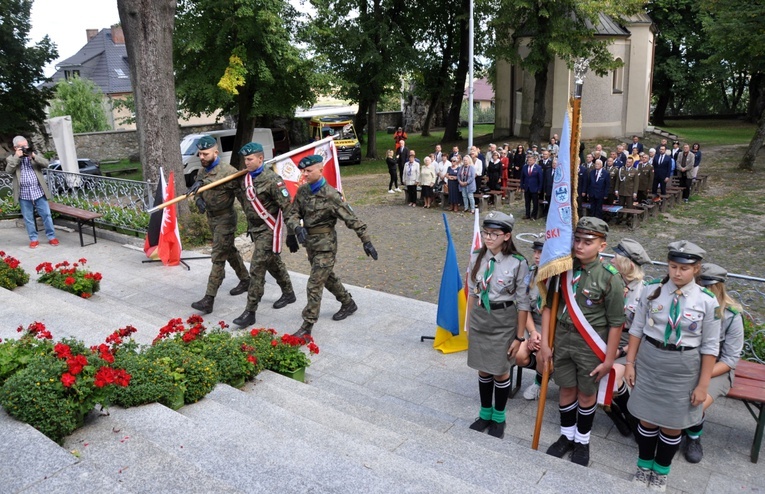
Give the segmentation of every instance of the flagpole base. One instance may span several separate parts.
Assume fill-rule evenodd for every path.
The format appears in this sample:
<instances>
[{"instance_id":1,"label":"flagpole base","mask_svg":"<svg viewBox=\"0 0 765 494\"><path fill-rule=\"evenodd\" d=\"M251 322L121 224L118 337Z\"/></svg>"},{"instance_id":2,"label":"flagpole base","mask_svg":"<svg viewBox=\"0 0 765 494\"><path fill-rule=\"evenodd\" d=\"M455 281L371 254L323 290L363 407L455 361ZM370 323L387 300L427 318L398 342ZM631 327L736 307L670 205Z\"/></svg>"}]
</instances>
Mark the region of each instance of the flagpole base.
<instances>
[{"instance_id":1,"label":"flagpole base","mask_svg":"<svg viewBox=\"0 0 765 494\"><path fill-rule=\"evenodd\" d=\"M189 260L210 259L212 256L196 256L194 257L186 257L180 259L180 263L190 272L190 266L184 261ZM142 263L158 263L163 261L157 259L151 259L147 260L142 260Z\"/></svg>"},{"instance_id":2,"label":"flagpole base","mask_svg":"<svg viewBox=\"0 0 765 494\"><path fill-rule=\"evenodd\" d=\"M426 340L435 340L435 337L433 336L421 336L420 341L423 342Z\"/></svg>"}]
</instances>

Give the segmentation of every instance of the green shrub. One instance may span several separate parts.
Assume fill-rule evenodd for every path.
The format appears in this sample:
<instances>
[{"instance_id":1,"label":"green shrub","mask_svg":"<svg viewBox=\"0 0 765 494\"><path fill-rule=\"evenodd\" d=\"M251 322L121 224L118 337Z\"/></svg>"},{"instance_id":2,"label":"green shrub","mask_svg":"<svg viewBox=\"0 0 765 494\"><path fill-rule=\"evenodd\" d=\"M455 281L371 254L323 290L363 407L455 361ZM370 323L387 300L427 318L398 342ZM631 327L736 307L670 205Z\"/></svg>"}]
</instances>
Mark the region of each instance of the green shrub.
<instances>
[{"instance_id":1,"label":"green shrub","mask_svg":"<svg viewBox=\"0 0 765 494\"><path fill-rule=\"evenodd\" d=\"M116 357L115 364L125 369L132 377L129 387L119 388L115 391L113 403L123 407L131 407L156 402L170 406L175 395L182 387L182 375L172 371L170 365L170 359L152 359L143 354L128 352L119 352Z\"/></svg>"},{"instance_id":2,"label":"green shrub","mask_svg":"<svg viewBox=\"0 0 765 494\"><path fill-rule=\"evenodd\" d=\"M239 338L234 338L231 334L221 330L214 330L200 339L193 342L189 345L192 351L197 352L215 363L219 377L220 382L235 386L240 385L243 380L252 379L261 369L254 354L254 349L250 351L243 347L245 343Z\"/></svg>"},{"instance_id":3,"label":"green shrub","mask_svg":"<svg viewBox=\"0 0 765 494\"><path fill-rule=\"evenodd\" d=\"M154 360L163 359L169 364L172 371L181 375L184 392L184 403L193 403L202 398L212 390L218 381L218 376L216 364L210 360L189 350L181 339L167 339L156 342L145 351L147 358Z\"/></svg>"},{"instance_id":4,"label":"green shrub","mask_svg":"<svg viewBox=\"0 0 765 494\"><path fill-rule=\"evenodd\" d=\"M744 337L745 343L741 359L749 360L754 360L765 361L765 324L756 325L749 317L744 316Z\"/></svg>"},{"instance_id":5,"label":"green shrub","mask_svg":"<svg viewBox=\"0 0 765 494\"><path fill-rule=\"evenodd\" d=\"M22 286L29 281L29 275L20 265L21 262L9 255L6 256L5 252L0 251L0 288L11 290L19 286Z\"/></svg>"},{"instance_id":6,"label":"green shrub","mask_svg":"<svg viewBox=\"0 0 765 494\"><path fill-rule=\"evenodd\" d=\"M191 206L191 214L179 218L178 226L182 244L191 247L210 244L212 240L212 233L205 215L197 212L195 206Z\"/></svg>"}]
</instances>

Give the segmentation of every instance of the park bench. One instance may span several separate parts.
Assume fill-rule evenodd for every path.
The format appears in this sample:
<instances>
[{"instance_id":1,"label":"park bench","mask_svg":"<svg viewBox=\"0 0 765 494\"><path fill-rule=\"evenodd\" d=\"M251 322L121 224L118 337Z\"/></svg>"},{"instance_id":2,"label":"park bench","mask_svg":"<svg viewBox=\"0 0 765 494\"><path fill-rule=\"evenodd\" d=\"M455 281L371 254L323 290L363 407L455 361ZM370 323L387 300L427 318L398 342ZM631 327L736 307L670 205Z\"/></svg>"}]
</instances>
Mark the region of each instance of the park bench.
<instances>
[{"instance_id":1,"label":"park bench","mask_svg":"<svg viewBox=\"0 0 765 494\"><path fill-rule=\"evenodd\" d=\"M622 208L619 212L619 214L624 214L628 215L627 223L630 230L635 230L640 224L641 220L643 220L646 213L645 209Z\"/></svg>"},{"instance_id":2,"label":"park bench","mask_svg":"<svg viewBox=\"0 0 765 494\"><path fill-rule=\"evenodd\" d=\"M736 366L734 383L727 397L742 401L756 422L755 432L750 455L751 463L757 463L765 426L765 414L763 410L765 402L765 365L754 362L740 360Z\"/></svg>"},{"instance_id":3,"label":"park bench","mask_svg":"<svg viewBox=\"0 0 765 494\"><path fill-rule=\"evenodd\" d=\"M502 190L491 190L485 193L492 197L493 197L493 204L494 208L498 208L497 207L502 205L502 201L504 193Z\"/></svg>"},{"instance_id":4,"label":"park bench","mask_svg":"<svg viewBox=\"0 0 765 494\"><path fill-rule=\"evenodd\" d=\"M53 202L49 202L49 207L51 211L74 219L78 227L81 246L85 245L84 243L82 229L83 225L92 226L93 231L94 243L97 243L97 240L95 226L95 220L104 216L100 213L98 213L81 209L74 207Z\"/></svg>"},{"instance_id":5,"label":"park bench","mask_svg":"<svg viewBox=\"0 0 765 494\"><path fill-rule=\"evenodd\" d=\"M507 187L503 187L502 190L506 195L508 202L515 200L517 196L516 194L520 192L520 179L508 179L507 183Z\"/></svg>"}]
</instances>

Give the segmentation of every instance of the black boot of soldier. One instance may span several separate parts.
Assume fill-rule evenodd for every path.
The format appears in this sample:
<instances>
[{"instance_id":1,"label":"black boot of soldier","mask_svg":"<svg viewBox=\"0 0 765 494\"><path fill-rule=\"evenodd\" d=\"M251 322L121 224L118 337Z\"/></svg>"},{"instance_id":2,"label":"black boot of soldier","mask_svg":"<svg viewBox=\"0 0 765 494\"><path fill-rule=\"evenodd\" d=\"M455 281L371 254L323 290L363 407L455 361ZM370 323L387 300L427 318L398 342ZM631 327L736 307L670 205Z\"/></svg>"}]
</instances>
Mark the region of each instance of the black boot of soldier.
<instances>
[{"instance_id":1,"label":"black boot of soldier","mask_svg":"<svg viewBox=\"0 0 765 494\"><path fill-rule=\"evenodd\" d=\"M296 297L294 292L289 294L284 294L273 304L273 308L278 309L282 308L289 304L296 302Z\"/></svg>"},{"instance_id":2,"label":"black boot of soldier","mask_svg":"<svg viewBox=\"0 0 765 494\"><path fill-rule=\"evenodd\" d=\"M346 318L350 315L354 313L358 308L352 298L347 304L343 304L338 312L333 315L332 318L333 320L338 321L342 320Z\"/></svg>"},{"instance_id":3,"label":"black boot of soldier","mask_svg":"<svg viewBox=\"0 0 765 494\"><path fill-rule=\"evenodd\" d=\"M252 311L245 310L240 316L233 320L233 324L242 327L246 327L255 323L256 317L256 312Z\"/></svg>"},{"instance_id":4,"label":"black boot of soldier","mask_svg":"<svg viewBox=\"0 0 765 494\"><path fill-rule=\"evenodd\" d=\"M249 287L250 281L249 279L245 280L241 280L237 286L230 290L230 295L234 296L247 292Z\"/></svg>"},{"instance_id":5,"label":"black boot of soldier","mask_svg":"<svg viewBox=\"0 0 765 494\"><path fill-rule=\"evenodd\" d=\"M216 297L205 295L202 299L198 301L191 304L191 307L203 313L208 314L213 311L214 299Z\"/></svg>"},{"instance_id":6,"label":"black boot of soldier","mask_svg":"<svg viewBox=\"0 0 765 494\"><path fill-rule=\"evenodd\" d=\"M299 330L295 332L292 336L298 337L300 338L311 337L312 328L313 324L305 322L303 322L303 323L299 329Z\"/></svg>"}]
</instances>

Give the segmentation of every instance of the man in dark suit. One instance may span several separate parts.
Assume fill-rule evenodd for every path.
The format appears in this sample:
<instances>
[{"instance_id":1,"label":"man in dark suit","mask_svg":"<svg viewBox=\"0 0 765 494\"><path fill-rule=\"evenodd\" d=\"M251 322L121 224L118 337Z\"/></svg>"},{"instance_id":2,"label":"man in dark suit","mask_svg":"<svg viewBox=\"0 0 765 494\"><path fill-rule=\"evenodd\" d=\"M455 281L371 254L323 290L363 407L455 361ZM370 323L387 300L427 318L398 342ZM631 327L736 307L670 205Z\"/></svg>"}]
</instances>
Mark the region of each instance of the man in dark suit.
<instances>
[{"instance_id":1,"label":"man in dark suit","mask_svg":"<svg viewBox=\"0 0 765 494\"><path fill-rule=\"evenodd\" d=\"M538 212L539 195L543 188L543 179L542 168L536 164L536 158L532 155L528 155L527 163L522 169L520 188L524 191L525 205L525 214L524 219L532 219L537 220Z\"/></svg>"},{"instance_id":2,"label":"man in dark suit","mask_svg":"<svg viewBox=\"0 0 765 494\"><path fill-rule=\"evenodd\" d=\"M609 173L603 170L603 165L601 160L596 160L594 169L589 171L589 178L587 186L587 192L589 199L592 216L602 219L603 215L602 207L610 189L610 180Z\"/></svg>"},{"instance_id":3,"label":"man in dark suit","mask_svg":"<svg viewBox=\"0 0 765 494\"><path fill-rule=\"evenodd\" d=\"M581 208L583 203L587 202L587 189L589 178L589 170L594 169L594 165L590 168L587 163L580 163L578 170L578 184L577 189L578 199L577 203L579 208Z\"/></svg>"},{"instance_id":4,"label":"man in dark suit","mask_svg":"<svg viewBox=\"0 0 765 494\"><path fill-rule=\"evenodd\" d=\"M644 148L643 144L639 142L639 136L633 135L632 139L632 143L628 144L627 150L630 155L639 154L643 153ZM633 151L636 147L637 153Z\"/></svg>"},{"instance_id":5,"label":"man in dark suit","mask_svg":"<svg viewBox=\"0 0 765 494\"><path fill-rule=\"evenodd\" d=\"M552 188L552 175L551 173L553 160L548 149L542 150L542 158L539 164L541 166L543 174L543 188L540 197L543 201L547 201L547 204L543 204L543 215L546 215L550 199L550 196Z\"/></svg>"},{"instance_id":6,"label":"man in dark suit","mask_svg":"<svg viewBox=\"0 0 765 494\"><path fill-rule=\"evenodd\" d=\"M400 145L398 149L398 153L399 153L397 157L400 183L403 184L403 171L405 166L408 161L409 153L410 149L406 147L406 142L403 140L399 141Z\"/></svg>"},{"instance_id":7,"label":"man in dark suit","mask_svg":"<svg viewBox=\"0 0 765 494\"><path fill-rule=\"evenodd\" d=\"M666 155L666 147L661 145L653 160L654 170L654 179L652 187L652 193L654 197L654 201L659 201L660 199L657 193L660 187L661 195L665 195L667 182L670 180L670 176L673 159L671 157Z\"/></svg>"}]
</instances>

